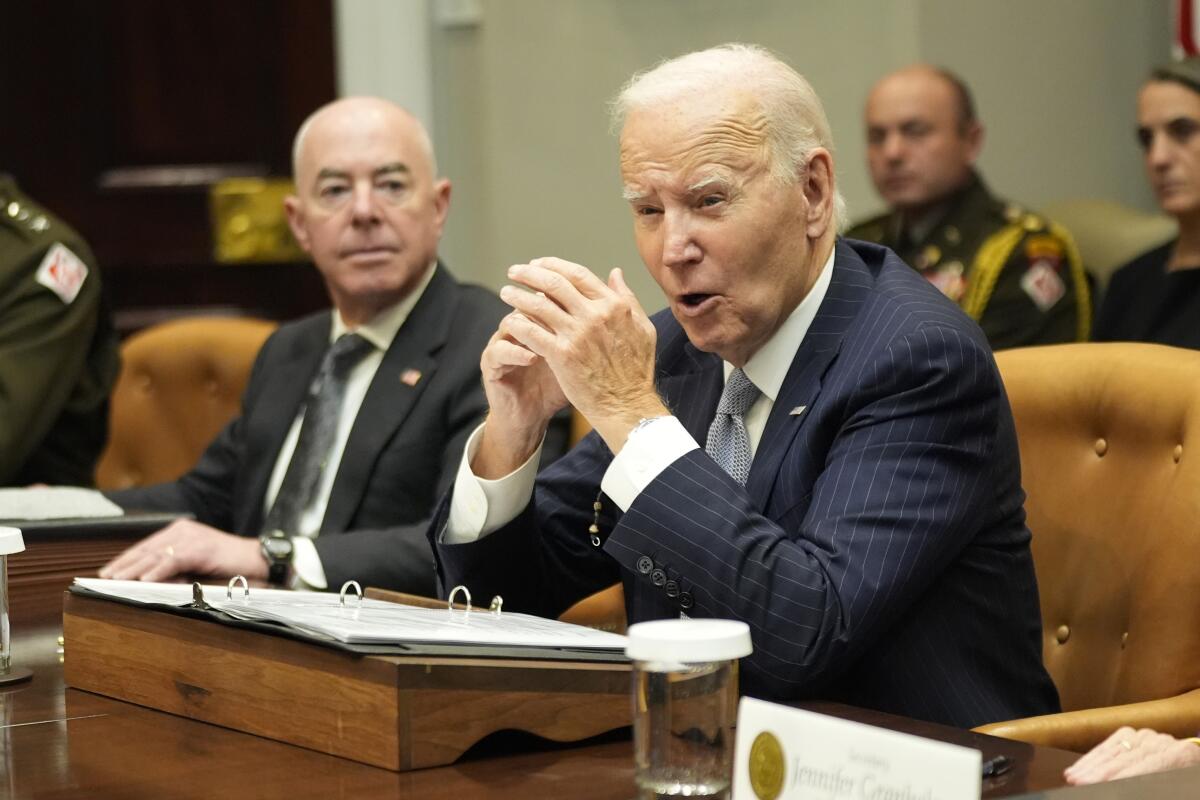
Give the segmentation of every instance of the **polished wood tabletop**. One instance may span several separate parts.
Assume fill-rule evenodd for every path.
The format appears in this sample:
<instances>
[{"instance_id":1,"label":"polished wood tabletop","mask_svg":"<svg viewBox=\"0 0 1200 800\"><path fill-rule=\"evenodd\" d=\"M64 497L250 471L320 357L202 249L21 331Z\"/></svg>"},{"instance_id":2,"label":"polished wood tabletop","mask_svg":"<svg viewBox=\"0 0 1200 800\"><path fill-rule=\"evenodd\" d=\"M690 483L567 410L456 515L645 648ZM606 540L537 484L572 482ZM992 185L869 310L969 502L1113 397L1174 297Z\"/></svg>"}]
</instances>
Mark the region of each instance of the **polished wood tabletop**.
<instances>
[{"instance_id":1,"label":"polished wood tabletop","mask_svg":"<svg viewBox=\"0 0 1200 800\"><path fill-rule=\"evenodd\" d=\"M65 687L62 663L71 655L60 647L62 595L74 575L94 574L97 567L137 539L134 530L97 536L82 531L27 536L27 551L10 558L14 666L33 668L33 680L0 690L0 797L11 798L288 798L325 797L453 799L494 798L570 798L574 800L627 800L634 797L632 749L626 732L571 746L552 745L529 737L503 736L483 743L451 766L397 773ZM806 704L812 710L980 749L984 759L1004 754L1015 764L1007 774L984 782L983 798L1003 797L1063 786L1061 771L1076 758L1075 754L1003 740L952 728L834 704Z\"/></svg>"},{"instance_id":2,"label":"polished wood tabletop","mask_svg":"<svg viewBox=\"0 0 1200 800\"><path fill-rule=\"evenodd\" d=\"M14 664L34 669L33 681L0 690L0 743L3 751L0 796L16 798L218 798L391 797L465 800L476 798L577 798L581 800L623 800L634 797L631 745L625 735L571 746L553 746L527 738L486 742L452 766L396 773L68 688L63 685L62 659L71 657L59 644L60 624L45 612L16 630L13 643ZM809 704L813 710L979 748L985 758L1004 753L1014 759L1014 768L1006 775L985 782L984 797L999 797L1062 786L1061 770L1075 758L1073 754L833 704Z\"/></svg>"}]
</instances>

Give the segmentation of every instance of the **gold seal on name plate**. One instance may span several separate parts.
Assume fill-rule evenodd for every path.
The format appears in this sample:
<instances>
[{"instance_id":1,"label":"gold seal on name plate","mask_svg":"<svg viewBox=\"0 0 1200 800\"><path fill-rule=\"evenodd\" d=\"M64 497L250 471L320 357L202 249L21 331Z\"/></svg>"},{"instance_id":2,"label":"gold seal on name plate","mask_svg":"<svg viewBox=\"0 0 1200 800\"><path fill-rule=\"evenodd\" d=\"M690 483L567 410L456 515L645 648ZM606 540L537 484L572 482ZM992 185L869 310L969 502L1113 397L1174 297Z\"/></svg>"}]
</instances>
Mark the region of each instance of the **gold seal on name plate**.
<instances>
[{"instance_id":1,"label":"gold seal on name plate","mask_svg":"<svg viewBox=\"0 0 1200 800\"><path fill-rule=\"evenodd\" d=\"M779 739L771 732L763 731L754 738L749 754L749 776L752 789L757 800L776 800L782 791L785 777L785 766L783 752Z\"/></svg>"}]
</instances>

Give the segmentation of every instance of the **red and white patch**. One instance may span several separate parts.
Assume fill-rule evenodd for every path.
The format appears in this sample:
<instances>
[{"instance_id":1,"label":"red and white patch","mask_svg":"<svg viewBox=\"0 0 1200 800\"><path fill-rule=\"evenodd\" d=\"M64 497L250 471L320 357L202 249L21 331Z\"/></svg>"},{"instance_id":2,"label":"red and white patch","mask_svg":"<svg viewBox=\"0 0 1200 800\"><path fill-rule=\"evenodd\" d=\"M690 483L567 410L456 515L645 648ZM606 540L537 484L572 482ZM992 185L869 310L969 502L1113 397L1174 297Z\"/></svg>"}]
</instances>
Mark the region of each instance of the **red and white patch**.
<instances>
[{"instance_id":1,"label":"red and white patch","mask_svg":"<svg viewBox=\"0 0 1200 800\"><path fill-rule=\"evenodd\" d=\"M965 295L969 285L960 271L946 270L923 272L929 282L941 291L947 297L958 304Z\"/></svg>"},{"instance_id":2,"label":"red and white patch","mask_svg":"<svg viewBox=\"0 0 1200 800\"><path fill-rule=\"evenodd\" d=\"M85 263L69 249L61 243L56 243L49 250L39 266L36 275L36 281L57 294L64 303L71 304L77 296L89 272Z\"/></svg>"},{"instance_id":3,"label":"red and white patch","mask_svg":"<svg viewBox=\"0 0 1200 800\"><path fill-rule=\"evenodd\" d=\"M1045 312L1056 304L1066 293L1066 285L1052 262L1045 260L1035 261L1022 277L1020 283L1021 287L1030 297L1040 311Z\"/></svg>"}]
</instances>

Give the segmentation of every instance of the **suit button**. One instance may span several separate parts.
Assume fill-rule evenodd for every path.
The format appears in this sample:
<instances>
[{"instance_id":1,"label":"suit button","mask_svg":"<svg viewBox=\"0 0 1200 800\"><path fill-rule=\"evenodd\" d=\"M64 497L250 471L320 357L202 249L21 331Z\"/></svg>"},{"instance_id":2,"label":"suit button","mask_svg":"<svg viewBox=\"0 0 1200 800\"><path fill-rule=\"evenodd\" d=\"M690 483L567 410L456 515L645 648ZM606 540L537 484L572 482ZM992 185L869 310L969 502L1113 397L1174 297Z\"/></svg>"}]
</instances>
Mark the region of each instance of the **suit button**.
<instances>
[{"instance_id":1,"label":"suit button","mask_svg":"<svg viewBox=\"0 0 1200 800\"><path fill-rule=\"evenodd\" d=\"M651 572L650 577L651 582L656 586L663 586L666 582L666 576L664 571L660 569L656 569Z\"/></svg>"},{"instance_id":2,"label":"suit button","mask_svg":"<svg viewBox=\"0 0 1200 800\"><path fill-rule=\"evenodd\" d=\"M693 607L694 603L692 595L688 592L683 592L679 595L678 602L680 607L685 610Z\"/></svg>"},{"instance_id":3,"label":"suit button","mask_svg":"<svg viewBox=\"0 0 1200 800\"><path fill-rule=\"evenodd\" d=\"M664 589L667 596L671 598L676 598L679 594L679 587L677 582L669 579L665 584Z\"/></svg>"},{"instance_id":4,"label":"suit button","mask_svg":"<svg viewBox=\"0 0 1200 800\"><path fill-rule=\"evenodd\" d=\"M638 572L645 575L650 573L653 568L653 562L648 556L643 556L638 559L637 564L636 564Z\"/></svg>"},{"instance_id":5,"label":"suit button","mask_svg":"<svg viewBox=\"0 0 1200 800\"><path fill-rule=\"evenodd\" d=\"M1064 644L1068 641L1071 632L1068 625L1063 624L1058 627L1055 634L1056 640L1059 644Z\"/></svg>"}]
</instances>

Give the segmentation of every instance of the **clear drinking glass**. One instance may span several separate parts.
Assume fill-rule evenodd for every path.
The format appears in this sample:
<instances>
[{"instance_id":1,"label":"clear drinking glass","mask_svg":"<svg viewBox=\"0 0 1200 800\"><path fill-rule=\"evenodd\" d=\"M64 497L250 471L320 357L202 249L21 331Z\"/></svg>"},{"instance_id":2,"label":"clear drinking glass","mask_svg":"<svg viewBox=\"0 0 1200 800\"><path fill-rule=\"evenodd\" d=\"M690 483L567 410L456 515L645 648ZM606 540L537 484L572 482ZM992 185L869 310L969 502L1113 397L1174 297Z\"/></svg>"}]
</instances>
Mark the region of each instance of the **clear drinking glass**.
<instances>
[{"instance_id":1,"label":"clear drinking glass","mask_svg":"<svg viewBox=\"0 0 1200 800\"><path fill-rule=\"evenodd\" d=\"M629 627L627 653L634 662L633 678L635 779L641 798L727 798L732 776L737 698L738 659L752 652L748 625L730 620L680 619L640 623Z\"/></svg>"},{"instance_id":2,"label":"clear drinking glass","mask_svg":"<svg viewBox=\"0 0 1200 800\"><path fill-rule=\"evenodd\" d=\"M24 547L20 529L6 527L0 527L0 677L10 672L10 626L7 583L7 563L9 554L22 551Z\"/></svg>"}]
</instances>

